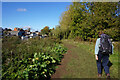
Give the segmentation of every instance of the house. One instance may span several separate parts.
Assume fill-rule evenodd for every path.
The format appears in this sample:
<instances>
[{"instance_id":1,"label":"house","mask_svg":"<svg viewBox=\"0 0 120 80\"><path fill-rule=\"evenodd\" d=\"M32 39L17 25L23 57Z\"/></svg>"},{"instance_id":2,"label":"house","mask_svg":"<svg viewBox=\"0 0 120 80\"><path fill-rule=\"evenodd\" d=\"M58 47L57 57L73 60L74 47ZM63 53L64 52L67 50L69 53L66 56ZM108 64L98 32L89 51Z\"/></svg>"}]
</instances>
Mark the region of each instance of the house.
<instances>
[{"instance_id":1,"label":"house","mask_svg":"<svg viewBox=\"0 0 120 80\"><path fill-rule=\"evenodd\" d=\"M19 31L10 31L10 35L13 36L18 36Z\"/></svg>"},{"instance_id":2,"label":"house","mask_svg":"<svg viewBox=\"0 0 120 80\"><path fill-rule=\"evenodd\" d=\"M25 30L25 35L28 36L32 33L31 32L27 30Z\"/></svg>"},{"instance_id":3,"label":"house","mask_svg":"<svg viewBox=\"0 0 120 80\"><path fill-rule=\"evenodd\" d=\"M24 40L28 40L30 38L27 36L22 36L21 39Z\"/></svg>"},{"instance_id":4,"label":"house","mask_svg":"<svg viewBox=\"0 0 120 80\"><path fill-rule=\"evenodd\" d=\"M11 31L8 31L6 35L7 36L11 36Z\"/></svg>"},{"instance_id":5,"label":"house","mask_svg":"<svg viewBox=\"0 0 120 80\"><path fill-rule=\"evenodd\" d=\"M12 31L10 31L10 35L15 36L21 36L25 35L25 31L21 28L14 28L14 30Z\"/></svg>"},{"instance_id":6,"label":"house","mask_svg":"<svg viewBox=\"0 0 120 80\"><path fill-rule=\"evenodd\" d=\"M14 31L19 31L23 28L14 28Z\"/></svg>"},{"instance_id":7,"label":"house","mask_svg":"<svg viewBox=\"0 0 120 80\"><path fill-rule=\"evenodd\" d=\"M31 37L29 38L34 38L38 35L34 32L29 35Z\"/></svg>"},{"instance_id":8,"label":"house","mask_svg":"<svg viewBox=\"0 0 120 80\"><path fill-rule=\"evenodd\" d=\"M11 29L5 28L6 29L2 29L2 36L9 36L10 35L10 31L13 31Z\"/></svg>"},{"instance_id":9,"label":"house","mask_svg":"<svg viewBox=\"0 0 120 80\"><path fill-rule=\"evenodd\" d=\"M36 36L40 36L40 32L34 32L38 35Z\"/></svg>"}]
</instances>

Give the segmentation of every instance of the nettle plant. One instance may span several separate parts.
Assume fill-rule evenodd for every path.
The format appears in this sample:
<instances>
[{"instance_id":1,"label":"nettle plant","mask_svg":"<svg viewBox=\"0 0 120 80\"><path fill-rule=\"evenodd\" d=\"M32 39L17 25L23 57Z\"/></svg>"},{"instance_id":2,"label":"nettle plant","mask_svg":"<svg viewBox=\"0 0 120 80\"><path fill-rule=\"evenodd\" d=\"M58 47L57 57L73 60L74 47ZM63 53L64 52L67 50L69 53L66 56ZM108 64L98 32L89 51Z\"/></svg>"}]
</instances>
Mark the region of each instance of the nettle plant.
<instances>
[{"instance_id":1,"label":"nettle plant","mask_svg":"<svg viewBox=\"0 0 120 80\"><path fill-rule=\"evenodd\" d=\"M57 66L57 61L52 57L48 54L46 53L35 53L33 58L34 59L30 58L26 61L26 60L21 61L22 63L27 64L23 71L19 72L20 77L19 75L18 78L27 79L50 79L50 76L55 72L56 64Z\"/></svg>"}]
</instances>

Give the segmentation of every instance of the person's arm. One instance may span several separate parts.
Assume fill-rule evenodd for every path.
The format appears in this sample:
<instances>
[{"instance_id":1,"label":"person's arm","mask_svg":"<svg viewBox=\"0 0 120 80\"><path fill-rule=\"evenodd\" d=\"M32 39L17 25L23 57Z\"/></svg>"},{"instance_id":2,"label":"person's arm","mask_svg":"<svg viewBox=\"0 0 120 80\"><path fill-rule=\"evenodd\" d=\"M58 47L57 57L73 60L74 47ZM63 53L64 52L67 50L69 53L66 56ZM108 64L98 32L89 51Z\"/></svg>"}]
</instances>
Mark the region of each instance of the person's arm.
<instances>
[{"instance_id":1,"label":"person's arm","mask_svg":"<svg viewBox=\"0 0 120 80\"><path fill-rule=\"evenodd\" d=\"M95 54L95 59L98 60L98 55Z\"/></svg>"},{"instance_id":2,"label":"person's arm","mask_svg":"<svg viewBox=\"0 0 120 80\"><path fill-rule=\"evenodd\" d=\"M95 57L97 61L98 59L98 55L97 57L99 50L100 38L98 38L96 42L95 49Z\"/></svg>"}]
</instances>

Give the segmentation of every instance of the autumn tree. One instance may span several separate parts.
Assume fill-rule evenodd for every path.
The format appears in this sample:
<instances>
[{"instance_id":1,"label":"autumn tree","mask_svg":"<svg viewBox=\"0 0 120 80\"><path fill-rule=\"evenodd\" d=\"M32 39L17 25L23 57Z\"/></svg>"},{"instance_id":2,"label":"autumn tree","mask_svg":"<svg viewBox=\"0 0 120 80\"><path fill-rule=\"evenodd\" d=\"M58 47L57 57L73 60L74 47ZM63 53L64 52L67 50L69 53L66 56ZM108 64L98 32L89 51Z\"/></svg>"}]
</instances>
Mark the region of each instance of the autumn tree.
<instances>
[{"instance_id":1,"label":"autumn tree","mask_svg":"<svg viewBox=\"0 0 120 80\"><path fill-rule=\"evenodd\" d=\"M49 27L47 26L46 26L41 30L41 34L47 34L48 35L50 31Z\"/></svg>"}]
</instances>

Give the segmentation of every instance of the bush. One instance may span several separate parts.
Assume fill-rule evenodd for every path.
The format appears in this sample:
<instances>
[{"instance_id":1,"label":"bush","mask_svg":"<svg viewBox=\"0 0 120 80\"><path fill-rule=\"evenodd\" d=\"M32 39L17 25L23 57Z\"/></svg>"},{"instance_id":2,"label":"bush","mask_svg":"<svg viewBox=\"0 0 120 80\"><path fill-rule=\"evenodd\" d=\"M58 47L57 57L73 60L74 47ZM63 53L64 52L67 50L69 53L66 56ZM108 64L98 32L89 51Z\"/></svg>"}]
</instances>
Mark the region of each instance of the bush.
<instances>
[{"instance_id":1,"label":"bush","mask_svg":"<svg viewBox=\"0 0 120 80\"><path fill-rule=\"evenodd\" d=\"M21 66L25 66L20 68L22 69L18 70L19 71L13 74L16 75L15 78L24 79L30 79L34 80L39 79L49 79L52 74L54 73L57 62L54 58L47 54L43 53L35 53L33 58L29 58L24 60L19 61L21 62ZM28 65L25 65L26 64Z\"/></svg>"},{"instance_id":2,"label":"bush","mask_svg":"<svg viewBox=\"0 0 120 80\"><path fill-rule=\"evenodd\" d=\"M58 44L59 42L54 39L48 38L40 39L36 38L34 39L30 39L27 41L19 41L19 38L15 37L13 38L15 39L8 37L10 38L7 38L3 39L3 49L2 54L3 60L2 62L3 66L2 70L3 76L2 74L2 79L13 79L13 80L18 78L23 79L30 79L46 78L50 78L50 75L53 74L56 66L61 60L63 56L63 52L64 54L66 51L66 50L62 45ZM41 65L43 64L47 66L42 67ZM7 44L11 45L8 48ZM35 62L34 62L30 60L35 60ZM47 63L46 62L46 61L50 63L49 64ZM45 70L46 71L46 70L48 71L44 73ZM43 71L44 74L42 74ZM46 75L47 77L44 76ZM32 69L31 67L32 65ZM12 45L14 46L11 46ZM37 59L39 60L36 60Z\"/></svg>"}]
</instances>

